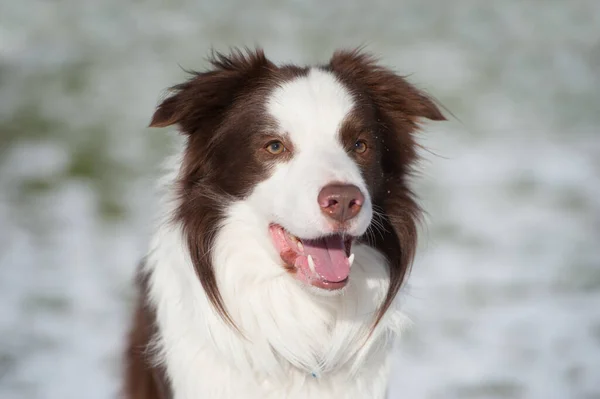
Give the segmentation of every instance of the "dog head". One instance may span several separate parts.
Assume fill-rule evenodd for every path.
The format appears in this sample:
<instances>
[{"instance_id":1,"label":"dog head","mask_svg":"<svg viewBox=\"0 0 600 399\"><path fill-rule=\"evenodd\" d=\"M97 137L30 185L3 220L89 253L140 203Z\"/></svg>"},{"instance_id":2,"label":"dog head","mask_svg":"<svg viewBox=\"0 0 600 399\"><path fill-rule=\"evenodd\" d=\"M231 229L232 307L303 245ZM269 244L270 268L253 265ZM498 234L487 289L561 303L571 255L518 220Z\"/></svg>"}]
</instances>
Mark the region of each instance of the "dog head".
<instances>
[{"instance_id":1,"label":"dog head","mask_svg":"<svg viewBox=\"0 0 600 399\"><path fill-rule=\"evenodd\" d=\"M390 284L377 321L389 306L399 289L410 266L416 245L416 223L420 210L406 182L417 156L414 135L422 119L443 120L443 116L431 100L401 77L378 65L372 57L357 51L342 51L335 53L328 64L314 67L276 66L259 51L233 51L231 55L213 54L209 71L192 74L192 78L172 89L172 95L159 104L150 126L163 127L176 124L188 138L178 179L179 203L176 219L182 223L192 261L210 301L226 320L232 323L219 290L219 265L214 256L216 237L238 213L244 213L255 234L228 244L229 251L250 246L269 246L272 261L265 268L273 266L318 293L337 293L347 284L353 260L352 245L357 241L374 247L384 254L388 261ZM220 239L235 241L235 234Z\"/></svg>"}]
</instances>

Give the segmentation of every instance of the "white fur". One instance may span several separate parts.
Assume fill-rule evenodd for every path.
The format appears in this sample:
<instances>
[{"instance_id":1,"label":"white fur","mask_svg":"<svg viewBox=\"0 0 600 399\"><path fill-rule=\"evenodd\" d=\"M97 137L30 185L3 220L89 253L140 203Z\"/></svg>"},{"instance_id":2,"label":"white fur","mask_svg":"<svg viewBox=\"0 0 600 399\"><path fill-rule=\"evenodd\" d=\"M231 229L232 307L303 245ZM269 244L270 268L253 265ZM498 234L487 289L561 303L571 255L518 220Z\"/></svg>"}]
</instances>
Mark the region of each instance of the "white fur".
<instances>
[{"instance_id":1,"label":"white fur","mask_svg":"<svg viewBox=\"0 0 600 399\"><path fill-rule=\"evenodd\" d=\"M338 82L333 74L317 69L311 69L308 75L285 83L273 92L267 103L267 110L276 121L281 133L289 135L294 145L294 156L290 162L279 164L271 177L257 186L250 201L254 201L255 207L267 214L293 234L302 238L315 238L331 232L331 227L327 218L323 216L316 199L320 190L328 184L336 182L356 185L362 192L365 197L363 208L359 215L352 220L348 233L357 236L363 235L372 217L371 200L359 169L342 146L339 135L339 127L354 105L352 97L345 87Z\"/></svg>"},{"instance_id":2,"label":"white fur","mask_svg":"<svg viewBox=\"0 0 600 399\"><path fill-rule=\"evenodd\" d=\"M174 391L174 399L269 399L296 398L333 399L384 398L386 390L393 339L400 331L406 319L393 305L372 335L368 336L375 313L383 299L389 282L384 258L379 252L365 245L354 245L355 258L349 283L341 295L333 296L316 295L284 271L268 233L269 222L277 222L303 238L327 233L329 227L319 211L316 196L320 187L334 180L356 184L368 196L364 182L357 167L345 153L336 137L339 125L352 106L351 96L326 72L314 70L307 76L285 84L275 91L269 101L269 110L284 131L291 136L297 152L289 163L278 166L269 178L257 185L248 198L228 205L225 219L217 235L211 255L220 291L227 309L243 333L243 337L226 325L210 304L194 271L180 226L168 221L176 206L172 186L178 172L179 160L168 180L164 218L152 242L145 269L150 273L150 300L157 313L157 360L164 363ZM371 204L365 202L365 208L352 228L357 235L365 231L371 218Z\"/></svg>"}]
</instances>

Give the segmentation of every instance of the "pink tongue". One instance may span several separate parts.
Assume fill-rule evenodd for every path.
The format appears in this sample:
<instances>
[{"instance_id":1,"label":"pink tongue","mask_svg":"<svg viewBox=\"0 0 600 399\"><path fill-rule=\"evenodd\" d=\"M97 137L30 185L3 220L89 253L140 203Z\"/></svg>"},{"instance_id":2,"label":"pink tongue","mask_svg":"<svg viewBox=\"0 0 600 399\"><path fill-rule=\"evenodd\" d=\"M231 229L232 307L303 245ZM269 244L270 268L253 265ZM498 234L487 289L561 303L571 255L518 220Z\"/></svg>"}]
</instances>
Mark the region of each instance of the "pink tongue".
<instances>
[{"instance_id":1,"label":"pink tongue","mask_svg":"<svg viewBox=\"0 0 600 399\"><path fill-rule=\"evenodd\" d=\"M348 276L350 272L350 266L349 261L346 255L344 241L342 237L336 235L314 240L303 240L304 255L312 257L315 265L315 272L323 279L330 282L339 282L345 280Z\"/></svg>"}]
</instances>

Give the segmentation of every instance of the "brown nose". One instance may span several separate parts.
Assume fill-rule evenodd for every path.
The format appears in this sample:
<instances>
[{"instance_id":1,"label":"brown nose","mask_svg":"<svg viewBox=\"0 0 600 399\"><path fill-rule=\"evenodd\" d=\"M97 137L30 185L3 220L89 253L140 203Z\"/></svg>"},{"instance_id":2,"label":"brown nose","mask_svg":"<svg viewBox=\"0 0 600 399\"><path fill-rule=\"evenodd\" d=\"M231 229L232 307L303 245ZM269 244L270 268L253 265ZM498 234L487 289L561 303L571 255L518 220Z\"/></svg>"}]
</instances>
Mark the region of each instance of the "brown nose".
<instances>
[{"instance_id":1,"label":"brown nose","mask_svg":"<svg viewBox=\"0 0 600 399\"><path fill-rule=\"evenodd\" d=\"M353 218L358 214L364 202L364 197L359 188L353 185L343 184L332 184L324 187L320 192L318 196L318 202L323 213L332 219L341 223Z\"/></svg>"}]
</instances>

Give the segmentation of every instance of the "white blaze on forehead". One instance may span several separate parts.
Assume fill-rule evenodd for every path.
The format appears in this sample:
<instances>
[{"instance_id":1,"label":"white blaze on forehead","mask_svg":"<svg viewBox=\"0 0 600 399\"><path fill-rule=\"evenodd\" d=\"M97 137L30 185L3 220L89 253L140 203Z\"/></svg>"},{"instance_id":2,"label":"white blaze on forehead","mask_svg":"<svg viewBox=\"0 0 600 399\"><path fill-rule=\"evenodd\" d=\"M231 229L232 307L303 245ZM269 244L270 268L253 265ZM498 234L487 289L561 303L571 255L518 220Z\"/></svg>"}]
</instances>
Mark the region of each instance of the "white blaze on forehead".
<instances>
[{"instance_id":1,"label":"white blaze on forehead","mask_svg":"<svg viewBox=\"0 0 600 399\"><path fill-rule=\"evenodd\" d=\"M341 123L354 106L353 98L347 88L340 83L332 73L314 68L306 75L284 83L271 94L267 104L267 110L277 121L282 133L288 133L291 137L294 144L299 144L316 139L335 138L338 134Z\"/></svg>"},{"instance_id":2,"label":"white blaze on forehead","mask_svg":"<svg viewBox=\"0 0 600 399\"><path fill-rule=\"evenodd\" d=\"M331 221L323 214L318 201L319 194L323 187L335 182L357 186L365 196L365 202L359 215L353 219L348 230L350 235L361 236L366 230L373 215L367 188L359 167L340 139L340 128L344 120L354 107L353 97L349 91L332 73L315 68L308 71L307 75L283 83L272 92L266 102L267 110L276 122L279 134L287 134L293 145L293 156L284 162L277 163L269 177L257 185L247 200L269 217L267 222L279 224L294 235L304 238L316 238L330 234L333 230Z\"/></svg>"}]
</instances>

